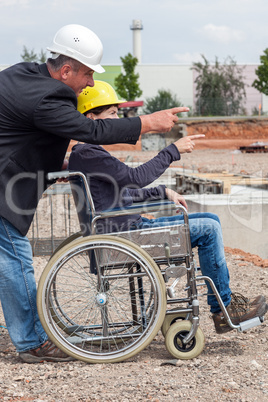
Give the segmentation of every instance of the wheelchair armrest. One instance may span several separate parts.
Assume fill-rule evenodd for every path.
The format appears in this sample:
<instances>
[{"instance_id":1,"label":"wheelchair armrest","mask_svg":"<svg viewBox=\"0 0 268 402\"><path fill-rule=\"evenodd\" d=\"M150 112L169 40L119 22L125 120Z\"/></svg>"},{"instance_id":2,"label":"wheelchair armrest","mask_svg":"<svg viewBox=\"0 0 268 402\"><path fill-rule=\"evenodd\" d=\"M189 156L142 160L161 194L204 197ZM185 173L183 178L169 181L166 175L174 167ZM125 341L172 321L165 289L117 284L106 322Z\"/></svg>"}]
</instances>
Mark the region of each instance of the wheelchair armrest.
<instances>
[{"instance_id":1,"label":"wheelchair armrest","mask_svg":"<svg viewBox=\"0 0 268 402\"><path fill-rule=\"evenodd\" d=\"M187 214L187 210L181 205L177 205L173 202L166 200L161 200L159 201L152 201L141 203L134 203L130 206L122 208L116 208L109 210L105 210L99 213L97 219L101 219L111 217L122 216L132 214L142 214L155 212L172 211L176 211L181 210L182 214Z\"/></svg>"}]
</instances>

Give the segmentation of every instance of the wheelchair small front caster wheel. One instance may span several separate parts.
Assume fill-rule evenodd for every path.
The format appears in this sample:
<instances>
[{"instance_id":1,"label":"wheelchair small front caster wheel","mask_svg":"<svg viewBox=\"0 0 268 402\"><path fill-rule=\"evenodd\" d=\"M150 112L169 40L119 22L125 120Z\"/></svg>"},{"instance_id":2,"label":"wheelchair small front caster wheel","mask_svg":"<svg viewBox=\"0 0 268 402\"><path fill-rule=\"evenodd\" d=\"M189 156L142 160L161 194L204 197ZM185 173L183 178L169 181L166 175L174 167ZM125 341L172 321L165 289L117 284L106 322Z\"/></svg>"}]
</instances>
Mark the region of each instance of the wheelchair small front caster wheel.
<instances>
[{"instance_id":1,"label":"wheelchair small front caster wheel","mask_svg":"<svg viewBox=\"0 0 268 402\"><path fill-rule=\"evenodd\" d=\"M173 325L175 322L185 320L187 316L189 313L176 312L178 313L174 313L166 315L163 323L161 327L161 331L164 337L165 337L167 332L171 325Z\"/></svg>"},{"instance_id":2,"label":"wheelchair small front caster wheel","mask_svg":"<svg viewBox=\"0 0 268 402\"><path fill-rule=\"evenodd\" d=\"M192 325L190 321L186 320L183 321L178 321L171 325L166 334L165 341L165 345L168 352L174 357L178 359L190 360L200 355L204 348L205 344L205 337L203 332L199 327L195 335L190 342L184 345L183 340L189 333Z\"/></svg>"}]
</instances>

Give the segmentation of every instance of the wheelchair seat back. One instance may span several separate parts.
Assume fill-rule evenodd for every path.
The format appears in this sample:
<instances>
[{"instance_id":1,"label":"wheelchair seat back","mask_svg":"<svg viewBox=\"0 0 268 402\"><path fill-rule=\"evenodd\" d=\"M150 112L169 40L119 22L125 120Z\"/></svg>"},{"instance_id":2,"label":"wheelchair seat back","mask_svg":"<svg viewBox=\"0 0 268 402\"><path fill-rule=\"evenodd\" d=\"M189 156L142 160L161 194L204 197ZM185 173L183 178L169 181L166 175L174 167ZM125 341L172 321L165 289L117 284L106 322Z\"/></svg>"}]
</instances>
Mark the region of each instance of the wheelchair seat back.
<instances>
[{"instance_id":1,"label":"wheelchair seat back","mask_svg":"<svg viewBox=\"0 0 268 402\"><path fill-rule=\"evenodd\" d=\"M82 177L77 176L73 176L69 178L69 180L71 189L73 197L77 212L81 232L83 236L88 236L92 234L91 227L92 220L95 214L95 209L93 200L91 194L87 194L87 190L84 183Z\"/></svg>"}]
</instances>

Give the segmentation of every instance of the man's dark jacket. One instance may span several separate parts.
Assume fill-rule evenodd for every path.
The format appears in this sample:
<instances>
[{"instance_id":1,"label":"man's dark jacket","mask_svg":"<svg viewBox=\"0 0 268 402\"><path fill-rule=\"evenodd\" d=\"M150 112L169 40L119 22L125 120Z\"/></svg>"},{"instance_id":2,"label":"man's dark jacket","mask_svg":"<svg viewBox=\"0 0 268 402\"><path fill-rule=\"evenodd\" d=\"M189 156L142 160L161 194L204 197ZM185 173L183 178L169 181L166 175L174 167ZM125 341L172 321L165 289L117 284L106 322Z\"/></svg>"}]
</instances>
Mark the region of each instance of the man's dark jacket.
<instances>
[{"instance_id":1,"label":"man's dark jacket","mask_svg":"<svg viewBox=\"0 0 268 402\"><path fill-rule=\"evenodd\" d=\"M0 215L13 224L23 235L27 233L39 200L48 184L45 177L48 172L61 170L65 154L70 140L74 139L88 143L99 144L128 143L135 144L140 134L141 122L139 118L125 119L114 119L93 121L80 114L76 109L77 99L73 90L65 84L51 77L45 64L39 65L35 63L20 63L0 72Z\"/></svg>"}]
</instances>

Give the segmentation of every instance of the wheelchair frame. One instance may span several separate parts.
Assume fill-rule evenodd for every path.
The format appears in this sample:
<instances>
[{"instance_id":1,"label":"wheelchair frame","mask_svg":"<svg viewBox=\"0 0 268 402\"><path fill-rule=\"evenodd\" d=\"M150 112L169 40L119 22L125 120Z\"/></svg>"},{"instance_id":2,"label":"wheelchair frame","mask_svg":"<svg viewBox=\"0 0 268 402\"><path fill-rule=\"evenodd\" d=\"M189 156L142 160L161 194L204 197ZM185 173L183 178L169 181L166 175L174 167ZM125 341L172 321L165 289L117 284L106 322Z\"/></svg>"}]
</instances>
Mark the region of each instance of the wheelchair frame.
<instances>
[{"instance_id":1,"label":"wheelchair frame","mask_svg":"<svg viewBox=\"0 0 268 402\"><path fill-rule=\"evenodd\" d=\"M48 179L69 178L82 231L67 238L53 253L40 279L37 294L37 306L41 322L50 339L63 351L77 359L91 363L118 362L132 357L149 345L161 328L167 350L174 357L180 359L191 359L197 357L203 350L205 343L205 337L199 325L199 304L197 287L209 282L226 320L231 328L243 331L260 324L263 320L259 317L234 325L231 320L213 281L207 276L199 275L194 260L191 245L187 210L182 206L166 201L135 204L127 208L109 210L96 214L94 204L85 174L79 172L64 171L48 173ZM125 215L167 211L172 212L180 210L183 214L185 222L179 225L99 235L95 233L97 220ZM186 297L175 298L175 288L180 278L186 275ZM142 237L143 244L137 244ZM153 239L153 247L149 242ZM178 238L183 240L178 244ZM166 285L172 280L172 285Z\"/></svg>"}]
</instances>

